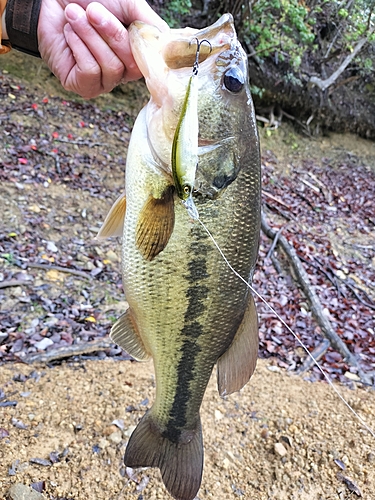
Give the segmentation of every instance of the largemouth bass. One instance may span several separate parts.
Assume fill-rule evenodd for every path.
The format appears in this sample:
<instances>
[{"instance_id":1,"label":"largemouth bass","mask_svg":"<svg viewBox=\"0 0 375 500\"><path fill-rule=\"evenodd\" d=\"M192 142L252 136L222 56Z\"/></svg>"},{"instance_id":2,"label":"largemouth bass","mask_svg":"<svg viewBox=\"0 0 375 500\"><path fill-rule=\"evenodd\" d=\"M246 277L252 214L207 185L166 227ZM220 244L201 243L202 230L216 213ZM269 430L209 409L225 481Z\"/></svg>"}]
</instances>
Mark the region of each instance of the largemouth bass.
<instances>
[{"instance_id":1,"label":"largemouth bass","mask_svg":"<svg viewBox=\"0 0 375 500\"><path fill-rule=\"evenodd\" d=\"M129 27L129 34L134 57L145 78L152 98L136 119L128 151L124 194L113 206L104 223L100 236L123 234L122 257L124 289L129 308L113 327L111 338L138 360L153 359L156 381L156 401L143 417L129 440L124 459L128 467L150 466L160 468L165 487L178 500L192 500L200 487L203 465L203 445L199 410L213 367L217 362L219 391L222 396L239 390L250 378L255 368L258 348L258 326L255 305L247 286L234 275L223 260L199 221L192 220L176 191L171 166L172 142L182 113L197 46L192 40L207 40L209 44L201 44L197 79L198 147L198 162L192 196L199 215L234 268L250 282L257 257L260 226L260 153L254 111L248 83L247 57L237 39L232 16L226 13L213 25L200 31L189 28L162 33L155 28L136 21Z\"/></svg>"}]
</instances>

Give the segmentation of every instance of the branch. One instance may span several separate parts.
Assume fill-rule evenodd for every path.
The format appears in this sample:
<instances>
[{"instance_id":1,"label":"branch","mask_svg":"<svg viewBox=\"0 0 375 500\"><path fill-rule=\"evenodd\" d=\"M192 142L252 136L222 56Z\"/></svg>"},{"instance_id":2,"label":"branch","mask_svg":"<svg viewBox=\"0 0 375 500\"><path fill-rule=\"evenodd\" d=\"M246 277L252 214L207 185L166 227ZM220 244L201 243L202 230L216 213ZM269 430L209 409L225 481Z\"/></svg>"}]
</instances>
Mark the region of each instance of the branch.
<instances>
[{"instance_id":1,"label":"branch","mask_svg":"<svg viewBox=\"0 0 375 500\"><path fill-rule=\"evenodd\" d=\"M339 67L329 78L325 80L321 80L320 78L314 76L310 78L310 83L317 85L323 92L332 85L344 71L350 63L355 56L361 51L364 46L368 41L368 37L362 37L358 42L351 54L348 55L343 62ZM368 34L370 35L375 31L373 30Z\"/></svg>"},{"instance_id":2,"label":"branch","mask_svg":"<svg viewBox=\"0 0 375 500\"><path fill-rule=\"evenodd\" d=\"M27 363L48 363L52 361L67 358L73 356L83 355L94 352L106 350L116 346L109 338L100 338L93 341L84 343L70 345L66 347L62 347L45 352L27 355L23 360Z\"/></svg>"},{"instance_id":3,"label":"branch","mask_svg":"<svg viewBox=\"0 0 375 500\"><path fill-rule=\"evenodd\" d=\"M0 284L0 289L11 287L15 287L20 286L33 284L31 280L10 280L8 281L1 281Z\"/></svg>"},{"instance_id":4,"label":"branch","mask_svg":"<svg viewBox=\"0 0 375 500\"><path fill-rule=\"evenodd\" d=\"M323 307L310 282L308 275L303 267L301 262L295 250L283 235L279 234L278 242L286 254L295 273L298 281L310 305L311 311L316 321L320 327L324 336L328 339L332 347L339 352L348 363L356 368L361 379L368 384L368 378L362 371L355 356L351 353L347 346L337 334L334 330L328 318L323 312ZM273 240L278 233L269 226L263 213L262 214L261 227L266 236Z\"/></svg>"},{"instance_id":5,"label":"branch","mask_svg":"<svg viewBox=\"0 0 375 500\"><path fill-rule=\"evenodd\" d=\"M47 264L30 263L26 263L26 267L31 268L35 268L45 270L47 271L52 270L56 270L56 271L74 275L75 276L81 277L85 279L90 280L92 279L92 276L87 273L86 272L55 265Z\"/></svg>"}]
</instances>

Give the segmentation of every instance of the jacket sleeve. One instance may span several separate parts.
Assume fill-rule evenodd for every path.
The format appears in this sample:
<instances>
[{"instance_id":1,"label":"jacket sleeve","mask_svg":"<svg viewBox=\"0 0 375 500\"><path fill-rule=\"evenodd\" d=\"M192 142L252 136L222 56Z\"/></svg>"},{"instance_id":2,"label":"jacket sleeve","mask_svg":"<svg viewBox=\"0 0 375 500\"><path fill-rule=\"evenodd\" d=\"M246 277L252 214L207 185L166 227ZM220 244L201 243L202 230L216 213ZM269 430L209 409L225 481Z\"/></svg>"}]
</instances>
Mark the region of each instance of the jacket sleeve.
<instances>
[{"instance_id":1,"label":"jacket sleeve","mask_svg":"<svg viewBox=\"0 0 375 500\"><path fill-rule=\"evenodd\" d=\"M41 57L39 52L38 45L37 31L40 11L42 0L0 0L0 2L6 2L5 16L6 28L10 46L15 49L37 57ZM3 39L2 44L3 47Z\"/></svg>"},{"instance_id":2,"label":"jacket sleeve","mask_svg":"<svg viewBox=\"0 0 375 500\"><path fill-rule=\"evenodd\" d=\"M2 35L2 20L4 11L6 6L7 0L0 0L0 42L1 40L0 47L0 54L8 53L11 49L10 45L9 40L3 40Z\"/></svg>"}]
</instances>

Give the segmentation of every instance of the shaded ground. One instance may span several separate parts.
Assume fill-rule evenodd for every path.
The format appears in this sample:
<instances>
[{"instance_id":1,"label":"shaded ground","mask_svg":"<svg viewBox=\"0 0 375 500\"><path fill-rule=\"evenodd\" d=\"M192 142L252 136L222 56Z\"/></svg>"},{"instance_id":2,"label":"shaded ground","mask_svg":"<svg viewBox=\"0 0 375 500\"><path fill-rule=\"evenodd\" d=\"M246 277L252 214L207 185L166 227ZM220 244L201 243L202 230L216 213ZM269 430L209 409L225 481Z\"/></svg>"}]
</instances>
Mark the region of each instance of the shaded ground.
<instances>
[{"instance_id":1,"label":"shaded ground","mask_svg":"<svg viewBox=\"0 0 375 500\"><path fill-rule=\"evenodd\" d=\"M12 483L32 484L43 480L45 498L75 499L166 498L156 475L148 470L138 474L138 491L132 475L119 467L130 429L153 400L152 367L126 362L127 356L117 347L58 366L32 368L19 363L30 355L106 337L111 326L126 307L120 280L119 244L115 241L99 242L93 239L111 204L122 191L127 146L133 117L146 96L139 84L130 88L134 102L129 106L129 96L102 98L92 103L70 101L49 79L43 87L35 82L24 84L4 73L0 77L0 118L3 135L0 161L0 365L0 493L5 495ZM263 361L252 383L243 392L224 401L219 399L212 384L205 400L203 419L206 445L205 477L199 498L304 499L349 499L351 485L336 477L339 472L355 481L366 499L372 498L375 487L374 439L355 422L326 384L313 384L291 377L281 369L294 370L305 356L294 339L283 330L280 323L260 304L260 357L269 358L266 366ZM272 227L281 228L303 259L311 280L336 330L358 357L365 372L371 376L375 372L374 292L375 272L375 217L373 203L375 192L375 144L350 136L332 136L313 141L296 136L288 126L274 132L262 131L265 209ZM321 341L320 332L311 317L308 305L287 271L288 267L279 251L275 253L281 263L280 274L269 259L270 241L263 237L254 284L312 349ZM320 362L331 375L353 389L345 391L350 402L370 422L374 422L374 390L361 388L352 369L331 349ZM317 380L321 375L313 369L304 379Z\"/></svg>"}]
</instances>

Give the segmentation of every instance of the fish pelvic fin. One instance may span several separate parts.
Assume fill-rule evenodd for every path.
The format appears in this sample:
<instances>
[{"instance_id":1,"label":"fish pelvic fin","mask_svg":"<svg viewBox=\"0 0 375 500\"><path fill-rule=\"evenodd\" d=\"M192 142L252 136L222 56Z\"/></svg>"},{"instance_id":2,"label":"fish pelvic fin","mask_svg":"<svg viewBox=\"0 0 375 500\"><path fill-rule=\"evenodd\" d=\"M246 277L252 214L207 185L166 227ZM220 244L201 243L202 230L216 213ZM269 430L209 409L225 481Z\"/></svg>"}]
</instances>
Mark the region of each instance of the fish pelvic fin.
<instances>
[{"instance_id":1,"label":"fish pelvic fin","mask_svg":"<svg viewBox=\"0 0 375 500\"><path fill-rule=\"evenodd\" d=\"M108 238L112 236L122 236L123 232L124 222L126 210L126 197L124 192L115 202L107 215L101 228L95 238L101 239Z\"/></svg>"},{"instance_id":2,"label":"fish pelvic fin","mask_svg":"<svg viewBox=\"0 0 375 500\"><path fill-rule=\"evenodd\" d=\"M256 308L253 297L250 294L250 299L242 321L237 331L232 343L228 349L219 359L217 365L217 377L219 395L224 396L240 390L250 379L255 369L257 360L259 340L258 331L258 318Z\"/></svg>"},{"instance_id":3,"label":"fish pelvic fin","mask_svg":"<svg viewBox=\"0 0 375 500\"><path fill-rule=\"evenodd\" d=\"M117 321L113 326L111 330L110 337L113 341L121 347L137 361L146 361L150 359L150 355L147 351L142 340L132 316L129 308Z\"/></svg>"},{"instance_id":4,"label":"fish pelvic fin","mask_svg":"<svg viewBox=\"0 0 375 500\"><path fill-rule=\"evenodd\" d=\"M136 230L136 244L138 249L146 260L151 261L161 252L162 252L167 245L174 228L175 217L174 208L174 186L168 186L163 192L161 198L154 198L151 194L140 214Z\"/></svg>"},{"instance_id":5,"label":"fish pelvic fin","mask_svg":"<svg viewBox=\"0 0 375 500\"><path fill-rule=\"evenodd\" d=\"M157 467L161 470L162 479L168 492L177 500L193 500L197 494L201 483L203 467L203 440L200 419L198 415L196 428L191 431L184 431L177 443L165 437L153 417L151 411L148 411L141 420L131 436L125 452L124 462L126 466L134 468L141 467Z\"/></svg>"}]
</instances>

